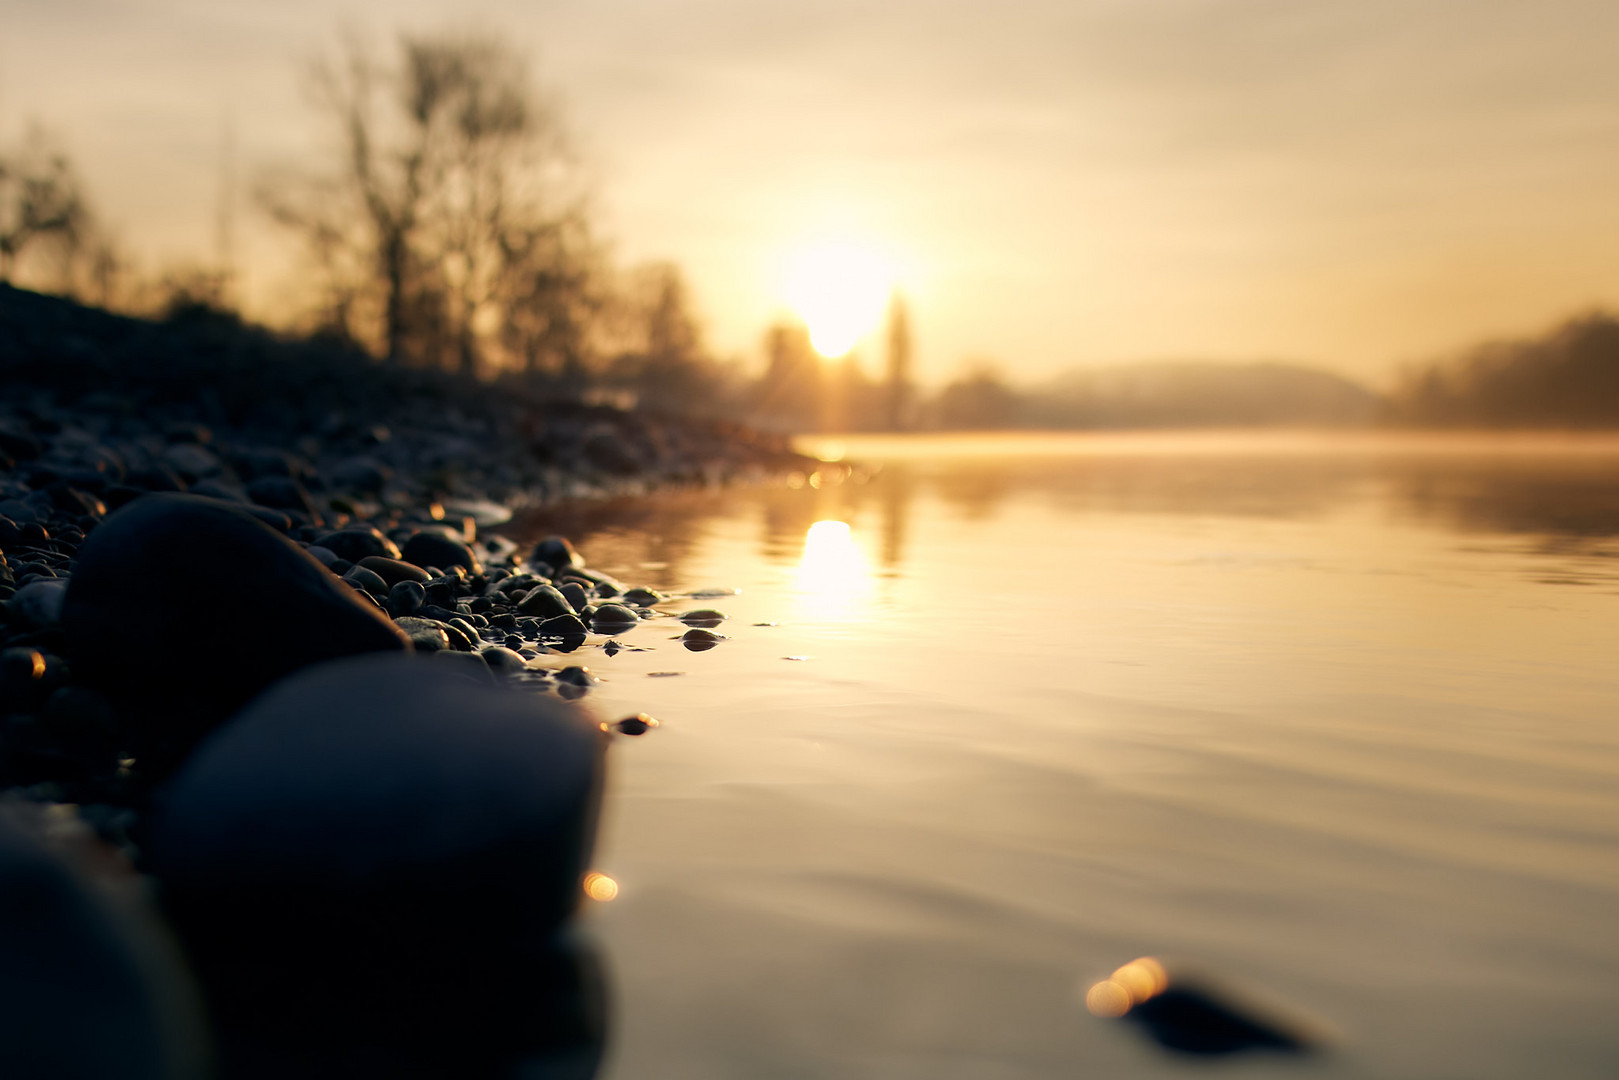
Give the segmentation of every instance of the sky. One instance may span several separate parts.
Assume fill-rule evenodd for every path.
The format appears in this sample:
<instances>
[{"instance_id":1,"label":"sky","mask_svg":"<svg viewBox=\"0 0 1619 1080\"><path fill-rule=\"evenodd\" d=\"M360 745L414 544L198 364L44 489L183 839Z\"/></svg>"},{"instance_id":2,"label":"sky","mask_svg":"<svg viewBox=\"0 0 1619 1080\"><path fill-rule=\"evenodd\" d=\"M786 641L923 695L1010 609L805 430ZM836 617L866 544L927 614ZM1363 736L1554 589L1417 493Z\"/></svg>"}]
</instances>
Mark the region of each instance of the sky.
<instances>
[{"instance_id":1,"label":"sky","mask_svg":"<svg viewBox=\"0 0 1619 1080\"><path fill-rule=\"evenodd\" d=\"M37 120L65 143L102 215L149 265L213 257L228 117L234 145L236 252L249 312L269 316L286 304L295 270L288 242L253 210L244 190L276 165L309 161L324 145L303 72L347 28L384 45L398 32L490 30L531 56L538 84L558 102L593 181L595 217L619 264L669 259L685 268L708 344L717 354L757 362L766 326L790 312L789 280L802 253L834 241L870 253L892 269L910 304L919 375L937 384L984 360L1025 383L1074 367L1146 360L1284 360L1322 365L1371 382L1485 339L1539 333L1569 315L1619 301L1619 5L1607 0L902 0L694 0L488 0L480 6L427 0L0 0L0 139ZM875 366L875 337L861 349Z\"/></svg>"}]
</instances>

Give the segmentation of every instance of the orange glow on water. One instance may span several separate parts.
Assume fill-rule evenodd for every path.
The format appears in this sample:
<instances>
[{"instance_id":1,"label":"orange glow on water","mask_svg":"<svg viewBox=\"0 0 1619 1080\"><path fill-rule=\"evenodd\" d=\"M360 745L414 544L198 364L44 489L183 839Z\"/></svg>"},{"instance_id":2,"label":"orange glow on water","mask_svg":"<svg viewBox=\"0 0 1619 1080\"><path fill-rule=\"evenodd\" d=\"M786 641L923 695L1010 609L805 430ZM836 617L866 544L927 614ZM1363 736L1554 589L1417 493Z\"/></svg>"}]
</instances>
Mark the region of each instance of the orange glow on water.
<instances>
[{"instance_id":1,"label":"orange glow on water","mask_svg":"<svg viewBox=\"0 0 1619 1080\"><path fill-rule=\"evenodd\" d=\"M619 892L619 885L614 879L605 874L593 871L587 874L583 880L583 889L586 895L592 900L604 903L609 902L616 898Z\"/></svg>"},{"instance_id":2,"label":"orange glow on water","mask_svg":"<svg viewBox=\"0 0 1619 1080\"><path fill-rule=\"evenodd\" d=\"M1115 970L1110 977L1091 986L1085 998L1087 1008L1096 1016L1110 1018L1122 1016L1132 1008L1165 991L1169 984L1167 972L1159 961L1151 957L1141 957Z\"/></svg>"}]
</instances>

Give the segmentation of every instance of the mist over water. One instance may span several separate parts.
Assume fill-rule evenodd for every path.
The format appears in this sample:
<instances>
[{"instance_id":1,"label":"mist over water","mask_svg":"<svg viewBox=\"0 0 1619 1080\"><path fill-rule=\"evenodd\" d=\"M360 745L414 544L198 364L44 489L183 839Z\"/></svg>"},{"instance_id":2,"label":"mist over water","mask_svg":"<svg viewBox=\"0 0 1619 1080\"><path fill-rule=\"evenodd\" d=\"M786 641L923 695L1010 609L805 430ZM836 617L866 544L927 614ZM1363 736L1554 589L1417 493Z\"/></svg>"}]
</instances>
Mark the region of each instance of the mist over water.
<instances>
[{"instance_id":1,"label":"mist over water","mask_svg":"<svg viewBox=\"0 0 1619 1080\"><path fill-rule=\"evenodd\" d=\"M1082 436L848 442L848 458L882 466L836 484L837 468L792 488L670 496L531 526L573 528L604 569L671 589L738 587L721 605L732 639L698 656L652 622L624 638L654 650L593 659L607 708L649 709L665 722L651 737L618 746L600 863L622 890L593 916L614 972L614 1077L939 1077L1178 1076L1200 1068L1123 1024L1086 1013L1085 987L1138 955L1189 963L1338 1031L1337 1048L1313 1057L1236 1057L1231 1072L1363 1076L1605 1076L1619 1063L1619 938L1611 919L1619 891L1619 685L1610 645L1619 622L1619 441Z\"/></svg>"}]
</instances>

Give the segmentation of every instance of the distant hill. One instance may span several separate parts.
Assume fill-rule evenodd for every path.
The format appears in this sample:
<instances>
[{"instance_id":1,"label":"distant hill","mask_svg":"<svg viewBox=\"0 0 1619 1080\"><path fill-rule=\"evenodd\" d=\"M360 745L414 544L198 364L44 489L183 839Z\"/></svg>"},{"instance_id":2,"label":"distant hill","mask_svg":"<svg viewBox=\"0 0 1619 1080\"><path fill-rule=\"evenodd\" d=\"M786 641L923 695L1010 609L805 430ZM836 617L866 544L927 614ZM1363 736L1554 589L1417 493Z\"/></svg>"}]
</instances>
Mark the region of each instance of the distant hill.
<instances>
[{"instance_id":1,"label":"distant hill","mask_svg":"<svg viewBox=\"0 0 1619 1080\"><path fill-rule=\"evenodd\" d=\"M1619 319L1600 311L1570 320L1542 337L1483 345L1411 372L1388 400L1387 419L1392 423L1411 426L1560 429L1619 429Z\"/></svg>"},{"instance_id":2,"label":"distant hill","mask_svg":"<svg viewBox=\"0 0 1619 1080\"><path fill-rule=\"evenodd\" d=\"M1156 362L1070 372L1035 389L1025 400L1026 422L1032 426L1066 428L1142 428L1317 425L1358 425L1370 423L1378 412L1379 398L1370 390L1346 378L1317 369L1281 363Z\"/></svg>"}]
</instances>

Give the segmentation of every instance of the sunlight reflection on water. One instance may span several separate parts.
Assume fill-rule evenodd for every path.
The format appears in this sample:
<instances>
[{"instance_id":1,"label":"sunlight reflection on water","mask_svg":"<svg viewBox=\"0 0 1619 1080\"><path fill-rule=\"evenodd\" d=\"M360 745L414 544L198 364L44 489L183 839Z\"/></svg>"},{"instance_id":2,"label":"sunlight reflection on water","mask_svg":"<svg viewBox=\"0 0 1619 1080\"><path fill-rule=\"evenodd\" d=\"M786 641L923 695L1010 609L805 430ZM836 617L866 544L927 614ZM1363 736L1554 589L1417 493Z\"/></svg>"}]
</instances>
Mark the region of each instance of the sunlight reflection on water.
<instances>
[{"instance_id":1,"label":"sunlight reflection on water","mask_svg":"<svg viewBox=\"0 0 1619 1080\"><path fill-rule=\"evenodd\" d=\"M855 621L861 614L873 590L872 572L868 558L854 536L850 525L843 521L823 520L813 524L805 534L803 553L797 569L796 584L797 609L802 616L815 622L844 623Z\"/></svg>"}]
</instances>

